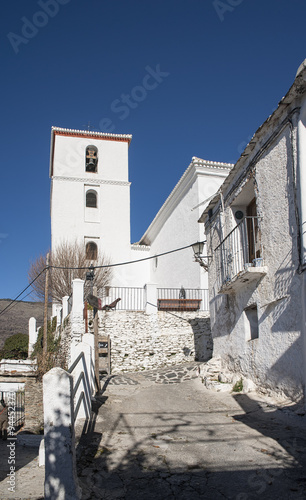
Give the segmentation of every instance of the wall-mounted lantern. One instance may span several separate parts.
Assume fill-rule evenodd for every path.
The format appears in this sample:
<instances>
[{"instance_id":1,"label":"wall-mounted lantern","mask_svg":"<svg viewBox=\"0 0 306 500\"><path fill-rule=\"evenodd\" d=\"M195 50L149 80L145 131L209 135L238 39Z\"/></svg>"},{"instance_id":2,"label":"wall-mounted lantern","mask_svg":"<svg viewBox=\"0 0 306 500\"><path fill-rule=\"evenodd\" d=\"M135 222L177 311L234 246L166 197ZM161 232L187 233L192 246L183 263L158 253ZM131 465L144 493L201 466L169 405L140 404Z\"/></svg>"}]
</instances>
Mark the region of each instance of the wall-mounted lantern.
<instances>
[{"instance_id":1,"label":"wall-mounted lantern","mask_svg":"<svg viewBox=\"0 0 306 500\"><path fill-rule=\"evenodd\" d=\"M195 259L195 262L199 263L201 267L203 267L207 272L210 262L211 256L204 256L203 253L204 245L206 242L204 241L202 242L197 242L192 245L193 250Z\"/></svg>"}]
</instances>

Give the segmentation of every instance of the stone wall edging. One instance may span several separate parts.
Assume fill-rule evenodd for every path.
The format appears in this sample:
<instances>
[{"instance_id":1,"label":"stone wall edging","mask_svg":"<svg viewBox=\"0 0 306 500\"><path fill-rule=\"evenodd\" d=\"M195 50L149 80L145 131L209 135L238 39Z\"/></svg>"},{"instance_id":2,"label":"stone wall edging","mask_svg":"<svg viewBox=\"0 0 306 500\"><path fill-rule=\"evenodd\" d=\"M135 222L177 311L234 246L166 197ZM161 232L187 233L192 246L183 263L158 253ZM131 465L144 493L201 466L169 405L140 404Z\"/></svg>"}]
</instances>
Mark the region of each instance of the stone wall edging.
<instances>
[{"instance_id":1,"label":"stone wall edging","mask_svg":"<svg viewBox=\"0 0 306 500\"><path fill-rule=\"evenodd\" d=\"M144 312L132 311L99 311L99 336L110 335L111 343L111 359L112 373L150 369L195 361L206 361L212 357L212 344L209 313L204 311L186 312L171 312L159 311L155 314L148 314Z\"/></svg>"}]
</instances>

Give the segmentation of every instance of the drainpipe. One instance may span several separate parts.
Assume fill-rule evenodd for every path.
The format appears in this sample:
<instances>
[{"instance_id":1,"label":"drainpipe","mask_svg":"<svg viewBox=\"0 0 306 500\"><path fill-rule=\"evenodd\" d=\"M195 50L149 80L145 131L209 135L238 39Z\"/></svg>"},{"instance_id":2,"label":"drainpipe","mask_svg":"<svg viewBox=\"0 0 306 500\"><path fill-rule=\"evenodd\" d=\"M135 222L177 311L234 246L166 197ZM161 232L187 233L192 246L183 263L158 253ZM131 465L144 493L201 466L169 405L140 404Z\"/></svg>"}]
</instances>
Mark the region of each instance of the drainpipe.
<instances>
[{"instance_id":1,"label":"drainpipe","mask_svg":"<svg viewBox=\"0 0 306 500\"><path fill-rule=\"evenodd\" d=\"M297 145L298 151L298 159L297 184L299 188L298 198L300 221L300 259L302 275L302 326L301 331L303 343L304 373L304 403L306 408L306 198L305 194L306 190L306 98L301 107L298 125Z\"/></svg>"}]
</instances>

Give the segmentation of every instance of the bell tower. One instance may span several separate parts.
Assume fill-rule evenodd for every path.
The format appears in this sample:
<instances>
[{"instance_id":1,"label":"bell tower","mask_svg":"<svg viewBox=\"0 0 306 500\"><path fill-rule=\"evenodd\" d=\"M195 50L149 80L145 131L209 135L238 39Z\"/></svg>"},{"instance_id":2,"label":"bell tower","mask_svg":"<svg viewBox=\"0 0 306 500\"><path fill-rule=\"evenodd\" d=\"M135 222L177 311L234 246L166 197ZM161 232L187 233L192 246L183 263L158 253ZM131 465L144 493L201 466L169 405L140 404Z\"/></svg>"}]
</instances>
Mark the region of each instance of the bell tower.
<instances>
[{"instance_id":1,"label":"bell tower","mask_svg":"<svg viewBox=\"0 0 306 500\"><path fill-rule=\"evenodd\" d=\"M109 134L98 132L75 130L52 127L51 134L50 174L51 182L51 246L53 250L62 241L78 241L83 243L89 258L94 261L100 253L109 258L112 263L116 263L129 261L131 256L130 233L130 183L128 177L128 150L132 137L131 135ZM125 271L124 266L116 268L114 275L113 284L117 286L126 285Z\"/></svg>"}]
</instances>

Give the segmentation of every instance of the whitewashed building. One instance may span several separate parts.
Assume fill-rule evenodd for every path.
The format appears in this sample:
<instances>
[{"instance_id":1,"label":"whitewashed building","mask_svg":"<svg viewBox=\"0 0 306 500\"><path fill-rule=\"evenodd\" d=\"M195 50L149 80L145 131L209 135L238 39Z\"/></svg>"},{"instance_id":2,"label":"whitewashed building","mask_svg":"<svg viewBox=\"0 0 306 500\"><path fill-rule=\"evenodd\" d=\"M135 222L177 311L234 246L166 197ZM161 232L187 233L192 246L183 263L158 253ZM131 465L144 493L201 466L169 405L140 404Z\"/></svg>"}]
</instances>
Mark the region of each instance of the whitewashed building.
<instances>
[{"instance_id":1,"label":"whitewashed building","mask_svg":"<svg viewBox=\"0 0 306 500\"><path fill-rule=\"evenodd\" d=\"M251 379L259 386L297 400L301 398L305 388L306 344L305 313L306 295L305 280L306 258L306 67L305 60L298 71L293 84L274 112L257 131L216 195L202 214L199 222L204 222L210 256L209 279L210 310L214 356L221 356L225 366Z\"/></svg>"},{"instance_id":2,"label":"whitewashed building","mask_svg":"<svg viewBox=\"0 0 306 500\"><path fill-rule=\"evenodd\" d=\"M208 203L210 198L216 193L233 166L232 164L208 161L193 156L190 164L162 206L154 219L140 240L139 244L151 246L151 256L157 255L170 250L180 248L198 241L203 241L203 232L197 221L204 208ZM150 280L162 287L177 287L207 289L208 285L207 271L194 262L192 247L178 252L150 260Z\"/></svg>"},{"instance_id":3,"label":"whitewashed building","mask_svg":"<svg viewBox=\"0 0 306 500\"><path fill-rule=\"evenodd\" d=\"M113 287L141 287L152 282L158 287L191 288L200 289L207 288L207 274L194 262L192 248L160 257L155 257L159 254L190 245L203 238L197 221L208 199L216 192L233 165L193 158L191 163L159 211L152 223L138 243L130 244L130 185L128 167L128 151L132 136L126 135L74 130L52 127L50 168L51 186L51 245L53 250L63 241L81 241L84 245L91 261L101 254L109 258L112 264L128 262L150 257L154 259L132 264L114 267Z\"/></svg>"},{"instance_id":4,"label":"whitewashed building","mask_svg":"<svg viewBox=\"0 0 306 500\"><path fill-rule=\"evenodd\" d=\"M130 185L128 171L128 150L132 137L131 135L107 134L96 132L74 130L52 127L51 136L51 151L50 166L51 188L51 246L53 250L63 241L78 241L83 242L90 260L94 261L99 254L105 255L113 264L136 260L143 257L144 253L137 245L130 246ZM140 264L136 266L121 266L114 268L113 284L120 286L138 286L149 280L147 264Z\"/></svg>"}]
</instances>

